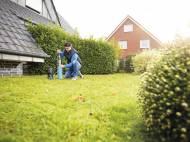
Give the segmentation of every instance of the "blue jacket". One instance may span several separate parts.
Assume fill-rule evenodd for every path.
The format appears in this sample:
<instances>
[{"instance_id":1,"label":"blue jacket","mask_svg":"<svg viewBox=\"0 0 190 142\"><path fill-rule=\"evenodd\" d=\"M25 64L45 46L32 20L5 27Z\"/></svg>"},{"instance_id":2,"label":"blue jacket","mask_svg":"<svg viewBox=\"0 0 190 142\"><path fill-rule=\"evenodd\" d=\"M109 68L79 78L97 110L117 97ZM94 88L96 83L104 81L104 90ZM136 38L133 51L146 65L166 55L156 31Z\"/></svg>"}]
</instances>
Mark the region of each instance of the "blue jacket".
<instances>
[{"instance_id":1,"label":"blue jacket","mask_svg":"<svg viewBox=\"0 0 190 142\"><path fill-rule=\"evenodd\" d=\"M64 51L60 53L61 58L65 57L67 60L67 64L65 66L66 68L70 68L72 65L77 63L78 61L79 65L81 61L79 60L81 60L79 56L78 57L78 53L73 47L70 52L68 52L64 50Z\"/></svg>"}]
</instances>

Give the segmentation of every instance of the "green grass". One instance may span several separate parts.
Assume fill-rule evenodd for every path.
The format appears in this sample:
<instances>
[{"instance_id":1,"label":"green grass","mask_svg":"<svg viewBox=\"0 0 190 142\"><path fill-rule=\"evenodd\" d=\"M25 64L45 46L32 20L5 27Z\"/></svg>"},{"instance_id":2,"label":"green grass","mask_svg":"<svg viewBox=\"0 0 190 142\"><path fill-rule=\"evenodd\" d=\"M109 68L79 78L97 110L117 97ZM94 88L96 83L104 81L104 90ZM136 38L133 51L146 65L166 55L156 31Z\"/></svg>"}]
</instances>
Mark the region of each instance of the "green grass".
<instances>
[{"instance_id":1,"label":"green grass","mask_svg":"<svg viewBox=\"0 0 190 142\"><path fill-rule=\"evenodd\" d=\"M30 76L10 78L0 78L0 141L15 142L15 141L22 142L103 142L143 142L142 130L144 129L142 120L139 112L137 98L136 94L138 89L139 81L139 76L131 74L117 74L113 75L86 75L84 80L81 79L76 81L70 80L49 80L44 76ZM78 99L78 95L82 97L82 99Z\"/></svg>"}]
</instances>

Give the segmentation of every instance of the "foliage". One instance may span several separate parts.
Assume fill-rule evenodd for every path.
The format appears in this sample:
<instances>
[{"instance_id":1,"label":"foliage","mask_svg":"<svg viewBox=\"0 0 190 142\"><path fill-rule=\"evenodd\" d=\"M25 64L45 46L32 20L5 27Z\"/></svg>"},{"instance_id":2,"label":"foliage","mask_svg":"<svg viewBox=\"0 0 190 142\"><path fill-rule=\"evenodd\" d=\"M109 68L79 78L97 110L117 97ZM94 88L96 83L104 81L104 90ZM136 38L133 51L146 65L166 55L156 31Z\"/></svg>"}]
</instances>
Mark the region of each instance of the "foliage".
<instances>
[{"instance_id":1,"label":"foliage","mask_svg":"<svg viewBox=\"0 0 190 142\"><path fill-rule=\"evenodd\" d=\"M108 43L102 40L88 39L83 39L82 44L82 48L80 48L80 52L82 60L83 60L84 66L82 71L89 74L102 74L113 73L114 71L116 56L116 52L114 48Z\"/></svg>"},{"instance_id":2,"label":"foliage","mask_svg":"<svg viewBox=\"0 0 190 142\"><path fill-rule=\"evenodd\" d=\"M98 39L100 40L90 39L82 39L77 35L71 35L65 32L61 28L54 25L51 25L47 26L39 24L40 25L33 25L29 24L28 29L36 40L38 44L47 54L51 56L50 58L46 58L44 63L37 64L35 63L31 63L30 66L29 71L34 74L39 73L37 74L42 74L46 73L49 66L54 68L54 72L56 72L56 63L57 57L56 50L59 49L63 50L65 46L63 46L66 41L68 41L72 43L75 49L77 49L82 60L82 72L85 74L104 74L113 73L114 71L117 54L116 48L113 47L112 44L108 43L105 41Z\"/></svg>"},{"instance_id":3,"label":"foliage","mask_svg":"<svg viewBox=\"0 0 190 142\"><path fill-rule=\"evenodd\" d=\"M139 94L143 109L145 122L147 129L154 138L157 137L158 141L169 142L189 142L190 140L190 96L190 44L186 44L176 44L170 45L170 50L168 50L166 54L156 63L153 66L149 71L144 74L144 78L141 83L141 87L139 91Z\"/></svg>"},{"instance_id":4,"label":"foliage","mask_svg":"<svg viewBox=\"0 0 190 142\"><path fill-rule=\"evenodd\" d=\"M153 50L146 50L138 54L132 58L132 62L134 69L135 72L138 73L143 73L147 71L149 67L150 66L156 61L160 59L162 55L162 53L165 51L161 50L151 49Z\"/></svg>"},{"instance_id":5,"label":"foliage","mask_svg":"<svg viewBox=\"0 0 190 142\"><path fill-rule=\"evenodd\" d=\"M123 70L124 71L130 73L134 71L133 62L132 64L132 59L133 55L129 56L128 56L124 59L120 59L119 62L119 71Z\"/></svg>"}]
</instances>

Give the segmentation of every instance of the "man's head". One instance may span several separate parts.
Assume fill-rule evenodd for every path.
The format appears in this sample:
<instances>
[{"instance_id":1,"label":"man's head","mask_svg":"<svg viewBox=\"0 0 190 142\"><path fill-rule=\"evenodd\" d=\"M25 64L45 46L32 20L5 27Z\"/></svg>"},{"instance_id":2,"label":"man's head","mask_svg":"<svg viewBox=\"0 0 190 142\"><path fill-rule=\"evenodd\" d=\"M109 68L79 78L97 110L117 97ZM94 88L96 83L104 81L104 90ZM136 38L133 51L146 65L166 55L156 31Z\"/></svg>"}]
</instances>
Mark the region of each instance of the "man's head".
<instances>
[{"instance_id":1,"label":"man's head","mask_svg":"<svg viewBox=\"0 0 190 142\"><path fill-rule=\"evenodd\" d=\"M70 42L66 42L64 45L65 50L68 52L72 49L72 44Z\"/></svg>"}]
</instances>

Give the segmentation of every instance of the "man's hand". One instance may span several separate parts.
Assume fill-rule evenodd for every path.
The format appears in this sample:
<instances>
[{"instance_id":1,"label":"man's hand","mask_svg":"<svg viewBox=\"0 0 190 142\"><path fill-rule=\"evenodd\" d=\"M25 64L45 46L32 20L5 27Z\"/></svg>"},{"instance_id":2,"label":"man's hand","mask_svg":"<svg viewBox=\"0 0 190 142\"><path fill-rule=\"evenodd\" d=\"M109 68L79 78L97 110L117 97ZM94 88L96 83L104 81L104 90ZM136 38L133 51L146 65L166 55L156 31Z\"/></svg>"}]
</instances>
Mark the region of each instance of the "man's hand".
<instances>
[{"instance_id":1,"label":"man's hand","mask_svg":"<svg viewBox=\"0 0 190 142\"><path fill-rule=\"evenodd\" d=\"M60 49L57 49L57 52L58 54L62 52L61 51Z\"/></svg>"},{"instance_id":2,"label":"man's hand","mask_svg":"<svg viewBox=\"0 0 190 142\"><path fill-rule=\"evenodd\" d=\"M66 67L64 66L66 65L61 65L62 68Z\"/></svg>"}]
</instances>

